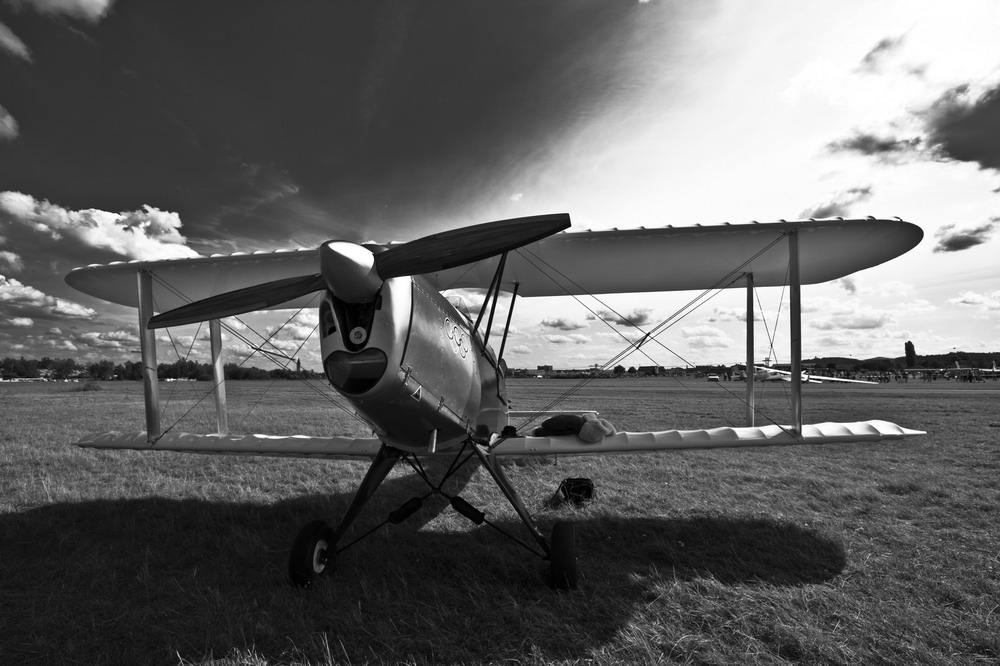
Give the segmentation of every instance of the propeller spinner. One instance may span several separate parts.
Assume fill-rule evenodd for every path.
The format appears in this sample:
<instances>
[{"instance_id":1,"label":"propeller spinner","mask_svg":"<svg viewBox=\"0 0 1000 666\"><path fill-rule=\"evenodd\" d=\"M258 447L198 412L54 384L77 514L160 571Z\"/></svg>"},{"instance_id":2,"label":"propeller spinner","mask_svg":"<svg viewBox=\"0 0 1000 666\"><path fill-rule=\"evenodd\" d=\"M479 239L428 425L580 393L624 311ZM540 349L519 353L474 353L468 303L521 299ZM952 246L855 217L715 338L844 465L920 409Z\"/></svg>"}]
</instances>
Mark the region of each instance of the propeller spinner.
<instances>
[{"instance_id":1,"label":"propeller spinner","mask_svg":"<svg viewBox=\"0 0 1000 666\"><path fill-rule=\"evenodd\" d=\"M374 299L383 281L395 277L430 273L473 262L503 253L536 241L570 227L569 214L551 214L505 220L466 227L431 235L409 242L389 246L380 252L373 252L364 246L344 241L327 241L319 247L320 274L282 279L219 294L152 317L147 325L151 329L181 325L225 317L268 308L316 291L329 290L340 300L350 303L365 303Z\"/></svg>"}]
</instances>

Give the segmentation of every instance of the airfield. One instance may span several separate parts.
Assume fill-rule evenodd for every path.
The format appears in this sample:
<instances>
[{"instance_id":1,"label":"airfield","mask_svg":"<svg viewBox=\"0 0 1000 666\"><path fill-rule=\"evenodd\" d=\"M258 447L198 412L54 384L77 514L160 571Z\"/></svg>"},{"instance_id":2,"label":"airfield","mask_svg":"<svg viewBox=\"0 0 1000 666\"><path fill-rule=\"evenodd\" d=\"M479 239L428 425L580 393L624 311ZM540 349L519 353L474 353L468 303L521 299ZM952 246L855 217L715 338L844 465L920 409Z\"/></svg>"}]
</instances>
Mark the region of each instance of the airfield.
<instances>
[{"instance_id":1,"label":"airfield","mask_svg":"<svg viewBox=\"0 0 1000 666\"><path fill-rule=\"evenodd\" d=\"M335 519L344 510L366 467L356 462L80 450L70 444L84 432L143 429L142 385L134 381L96 384L0 384L0 663L170 664L493 663L543 664L722 663L997 663L1000 659L1000 409L1000 382L908 381L873 386L805 385L803 396L805 422L882 419L929 433L900 442L531 460L506 464L510 477L545 528L557 519L577 523L581 590L566 594L547 589L546 564L516 545L440 506L380 532L340 555L336 574L304 592L287 583L287 552L300 525L314 518ZM564 409L595 409L622 430L697 428L743 424L742 383L652 378L593 381L560 406ZM369 434L302 382L228 382L231 431L279 434ZM210 432L214 416L209 383L177 383L160 386L165 428L186 412L177 428ZM482 470L469 469L462 495L505 529L516 532L520 524ZM397 470L378 493L353 533L374 525L422 488L407 471ZM510 380L513 409L537 409L576 383L569 380ZM593 478L596 500L584 508L541 509L562 478ZM786 383L762 385L757 405L777 421L788 421Z\"/></svg>"}]
</instances>

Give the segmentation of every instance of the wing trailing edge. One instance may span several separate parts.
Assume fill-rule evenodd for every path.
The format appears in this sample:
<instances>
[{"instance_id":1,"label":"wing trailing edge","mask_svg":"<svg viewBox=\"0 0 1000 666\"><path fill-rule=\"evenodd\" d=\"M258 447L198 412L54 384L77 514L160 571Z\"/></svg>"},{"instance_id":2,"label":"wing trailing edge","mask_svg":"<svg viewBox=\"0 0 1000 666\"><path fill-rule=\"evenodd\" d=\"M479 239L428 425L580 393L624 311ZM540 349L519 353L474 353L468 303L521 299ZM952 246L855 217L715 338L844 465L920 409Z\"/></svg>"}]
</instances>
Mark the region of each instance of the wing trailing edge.
<instances>
[{"instance_id":1,"label":"wing trailing edge","mask_svg":"<svg viewBox=\"0 0 1000 666\"><path fill-rule=\"evenodd\" d=\"M153 451L168 451L193 453L341 459L352 459L375 456L382 443L376 438L318 437L297 435L293 436L274 436L258 434L242 435L197 434L178 432L170 432L163 435L154 443L149 444L145 431L128 433L110 432L87 435L75 444L83 448Z\"/></svg>"},{"instance_id":2,"label":"wing trailing edge","mask_svg":"<svg viewBox=\"0 0 1000 666\"><path fill-rule=\"evenodd\" d=\"M804 425L801 434L796 434L790 426L769 425L757 427L724 427L700 430L672 430L657 432L620 432L595 443L587 443L575 436L519 437L503 440L492 451L497 456L524 457L542 455L579 455L651 452L694 449L778 446L813 444L829 444L894 440L927 433L923 431L908 429L886 421L872 420L852 423L825 423Z\"/></svg>"}]
</instances>

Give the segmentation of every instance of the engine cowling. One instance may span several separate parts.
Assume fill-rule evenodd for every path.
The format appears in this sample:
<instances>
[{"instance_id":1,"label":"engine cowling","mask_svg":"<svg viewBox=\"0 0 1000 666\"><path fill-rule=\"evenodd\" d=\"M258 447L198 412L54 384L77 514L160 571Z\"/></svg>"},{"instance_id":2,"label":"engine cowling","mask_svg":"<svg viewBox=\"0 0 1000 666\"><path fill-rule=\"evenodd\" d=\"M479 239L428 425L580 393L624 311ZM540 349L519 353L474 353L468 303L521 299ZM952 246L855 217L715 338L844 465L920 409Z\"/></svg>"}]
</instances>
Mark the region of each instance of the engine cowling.
<instances>
[{"instance_id":1,"label":"engine cowling","mask_svg":"<svg viewBox=\"0 0 1000 666\"><path fill-rule=\"evenodd\" d=\"M469 434L495 424L479 424L484 392L482 348L471 336L469 319L419 277L402 277L386 280L375 299L367 303L345 303L328 291L320 308L321 345L326 375L334 387L351 402L384 442L399 448L414 450L426 449L435 429L437 446L442 449L461 443ZM489 381L490 385L496 390L496 381Z\"/></svg>"}]
</instances>

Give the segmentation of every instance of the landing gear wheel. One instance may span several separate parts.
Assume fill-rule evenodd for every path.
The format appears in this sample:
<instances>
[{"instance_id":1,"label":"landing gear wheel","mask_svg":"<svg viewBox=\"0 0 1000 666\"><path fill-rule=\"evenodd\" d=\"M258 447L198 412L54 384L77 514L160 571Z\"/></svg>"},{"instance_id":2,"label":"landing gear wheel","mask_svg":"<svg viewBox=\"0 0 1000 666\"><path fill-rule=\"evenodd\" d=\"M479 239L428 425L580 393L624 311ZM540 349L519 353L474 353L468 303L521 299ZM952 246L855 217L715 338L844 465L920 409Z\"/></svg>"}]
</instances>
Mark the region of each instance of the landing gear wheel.
<instances>
[{"instance_id":1,"label":"landing gear wheel","mask_svg":"<svg viewBox=\"0 0 1000 666\"><path fill-rule=\"evenodd\" d=\"M555 524L552 531L550 561L550 584L553 589L562 590L571 590L577 588L578 580L578 573L575 540L575 526L572 522L560 521Z\"/></svg>"},{"instance_id":2,"label":"landing gear wheel","mask_svg":"<svg viewBox=\"0 0 1000 666\"><path fill-rule=\"evenodd\" d=\"M289 560L289 574L293 584L300 587L306 587L313 583L319 576L328 570L332 572L335 566L336 553L335 549L334 534L331 528L323 521L313 521L303 527L297 536L292 547Z\"/></svg>"}]
</instances>

